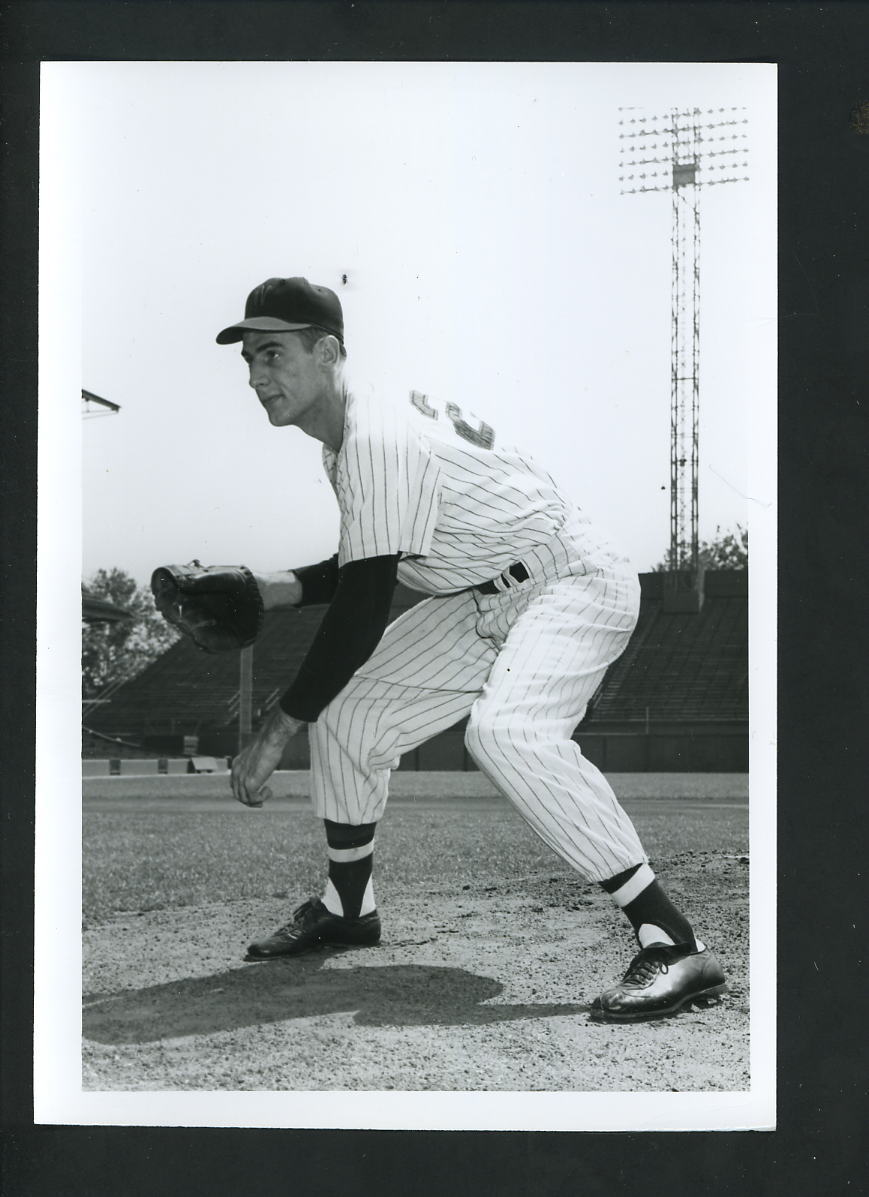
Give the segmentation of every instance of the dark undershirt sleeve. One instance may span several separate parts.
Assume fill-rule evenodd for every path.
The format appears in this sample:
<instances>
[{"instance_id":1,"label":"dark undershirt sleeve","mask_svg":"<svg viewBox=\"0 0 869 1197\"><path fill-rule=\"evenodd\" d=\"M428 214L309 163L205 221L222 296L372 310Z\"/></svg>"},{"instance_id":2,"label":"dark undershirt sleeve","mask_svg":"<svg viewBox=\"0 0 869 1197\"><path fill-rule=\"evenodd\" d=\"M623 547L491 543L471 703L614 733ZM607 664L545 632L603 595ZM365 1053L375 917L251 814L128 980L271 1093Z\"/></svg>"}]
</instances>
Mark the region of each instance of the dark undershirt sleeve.
<instances>
[{"instance_id":1,"label":"dark undershirt sleeve","mask_svg":"<svg viewBox=\"0 0 869 1197\"><path fill-rule=\"evenodd\" d=\"M337 584L332 600L295 679L280 700L280 708L293 718L309 723L315 722L323 708L345 687L356 670L368 660L379 642L387 625L396 582L398 554L351 562L337 571Z\"/></svg>"},{"instance_id":2,"label":"dark undershirt sleeve","mask_svg":"<svg viewBox=\"0 0 869 1197\"><path fill-rule=\"evenodd\" d=\"M293 569L293 572L302 585L302 598L299 607L330 603L335 595L339 580L338 553L329 559L313 565Z\"/></svg>"}]
</instances>

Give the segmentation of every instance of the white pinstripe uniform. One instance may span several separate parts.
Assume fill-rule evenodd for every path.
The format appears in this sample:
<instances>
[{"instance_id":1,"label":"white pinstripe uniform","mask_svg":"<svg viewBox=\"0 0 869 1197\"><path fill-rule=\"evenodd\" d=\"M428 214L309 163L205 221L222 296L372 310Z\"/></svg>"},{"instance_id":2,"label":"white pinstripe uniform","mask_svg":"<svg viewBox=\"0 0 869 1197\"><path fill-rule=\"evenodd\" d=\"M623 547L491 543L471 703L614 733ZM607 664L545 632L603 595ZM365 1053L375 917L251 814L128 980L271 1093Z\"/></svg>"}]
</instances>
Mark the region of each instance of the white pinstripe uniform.
<instances>
[{"instance_id":1,"label":"white pinstripe uniform","mask_svg":"<svg viewBox=\"0 0 869 1197\"><path fill-rule=\"evenodd\" d=\"M603 881L647 859L634 828L602 775L571 738L608 666L622 653L635 626L639 605L639 581L626 562L594 534L588 519L562 496L552 478L519 452L496 447L492 427L466 418L454 403L442 408L415 391L406 409L392 408L367 397L348 395L343 443L337 454L324 446L324 466L338 498L341 516L339 563L401 552L398 580L428 596L390 625L371 657L310 728L313 803L319 816L344 824L375 823L384 814L390 771L404 754L469 715L466 744L475 763L554 851L590 880ZM475 587L496 578L497 593L485 596ZM519 582L506 571L519 561L527 578Z\"/></svg>"}]
</instances>

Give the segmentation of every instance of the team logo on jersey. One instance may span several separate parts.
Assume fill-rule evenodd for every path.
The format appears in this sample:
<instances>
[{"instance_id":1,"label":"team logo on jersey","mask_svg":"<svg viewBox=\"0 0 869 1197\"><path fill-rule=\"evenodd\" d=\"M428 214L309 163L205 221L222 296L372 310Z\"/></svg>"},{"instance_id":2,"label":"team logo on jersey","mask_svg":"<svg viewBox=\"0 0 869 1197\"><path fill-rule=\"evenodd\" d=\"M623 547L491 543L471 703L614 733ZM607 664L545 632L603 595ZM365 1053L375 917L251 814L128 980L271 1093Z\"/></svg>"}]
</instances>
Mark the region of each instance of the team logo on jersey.
<instances>
[{"instance_id":1,"label":"team logo on jersey","mask_svg":"<svg viewBox=\"0 0 869 1197\"><path fill-rule=\"evenodd\" d=\"M495 431L489 424L470 413L468 417L476 423L471 423L464 416L460 407L454 403L448 402L443 405L433 405L428 395L413 389L410 394L411 404L423 415L434 420L439 420L442 414L450 421L454 430L459 437L480 448L493 449L495 442Z\"/></svg>"}]
</instances>

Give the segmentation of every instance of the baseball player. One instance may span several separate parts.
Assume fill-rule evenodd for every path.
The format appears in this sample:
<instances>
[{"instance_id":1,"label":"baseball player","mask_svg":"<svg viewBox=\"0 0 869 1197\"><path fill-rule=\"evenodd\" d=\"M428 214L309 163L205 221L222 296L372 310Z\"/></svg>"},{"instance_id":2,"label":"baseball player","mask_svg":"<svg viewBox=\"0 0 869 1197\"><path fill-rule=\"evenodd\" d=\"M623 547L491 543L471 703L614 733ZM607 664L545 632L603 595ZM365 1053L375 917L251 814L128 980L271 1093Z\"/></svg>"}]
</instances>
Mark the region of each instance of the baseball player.
<instances>
[{"instance_id":1,"label":"baseball player","mask_svg":"<svg viewBox=\"0 0 869 1197\"><path fill-rule=\"evenodd\" d=\"M635 829L603 776L571 738L605 672L626 648L640 609L638 578L544 470L521 451L501 444L496 429L457 404L414 392L399 403L352 391L345 382L344 324L340 301L332 291L297 277L269 279L250 292L243 319L219 332L218 344L240 343L251 386L273 426L295 426L322 443L323 465L341 511L338 551L329 561L255 576L265 610L328 603L318 634L296 676L256 736L232 762L231 789L240 803L260 806L289 739L309 725L313 806L325 825L329 873L321 896L301 904L284 927L249 946L247 959L260 960L303 952L324 943L377 944L381 934L372 881L374 836L386 808L389 776L402 755L467 716L466 746L476 764L544 842L583 877L600 884L630 921L640 947L623 978L593 1001L591 1017L605 1022L661 1017L726 990L722 968L656 880ZM388 615L396 581L428 596L389 625Z\"/></svg>"}]
</instances>

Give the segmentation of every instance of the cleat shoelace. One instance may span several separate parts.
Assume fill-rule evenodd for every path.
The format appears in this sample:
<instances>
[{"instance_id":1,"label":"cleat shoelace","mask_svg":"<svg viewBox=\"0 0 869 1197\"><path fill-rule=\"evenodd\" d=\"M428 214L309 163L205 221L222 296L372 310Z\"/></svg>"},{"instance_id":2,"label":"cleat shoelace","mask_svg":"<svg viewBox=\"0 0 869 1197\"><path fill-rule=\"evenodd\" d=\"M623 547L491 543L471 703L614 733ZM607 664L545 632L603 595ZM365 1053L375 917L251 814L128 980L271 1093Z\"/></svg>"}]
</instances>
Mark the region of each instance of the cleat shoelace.
<instances>
[{"instance_id":1,"label":"cleat shoelace","mask_svg":"<svg viewBox=\"0 0 869 1197\"><path fill-rule=\"evenodd\" d=\"M303 928L305 919L313 907L314 899L310 899L303 903L293 912L292 921L282 926L275 932L274 937L292 941L298 938Z\"/></svg>"},{"instance_id":2,"label":"cleat shoelace","mask_svg":"<svg viewBox=\"0 0 869 1197\"><path fill-rule=\"evenodd\" d=\"M663 947L644 949L632 960L623 979L623 984L642 988L653 982L658 974L665 974L669 972L669 961L672 955L672 949Z\"/></svg>"}]
</instances>

